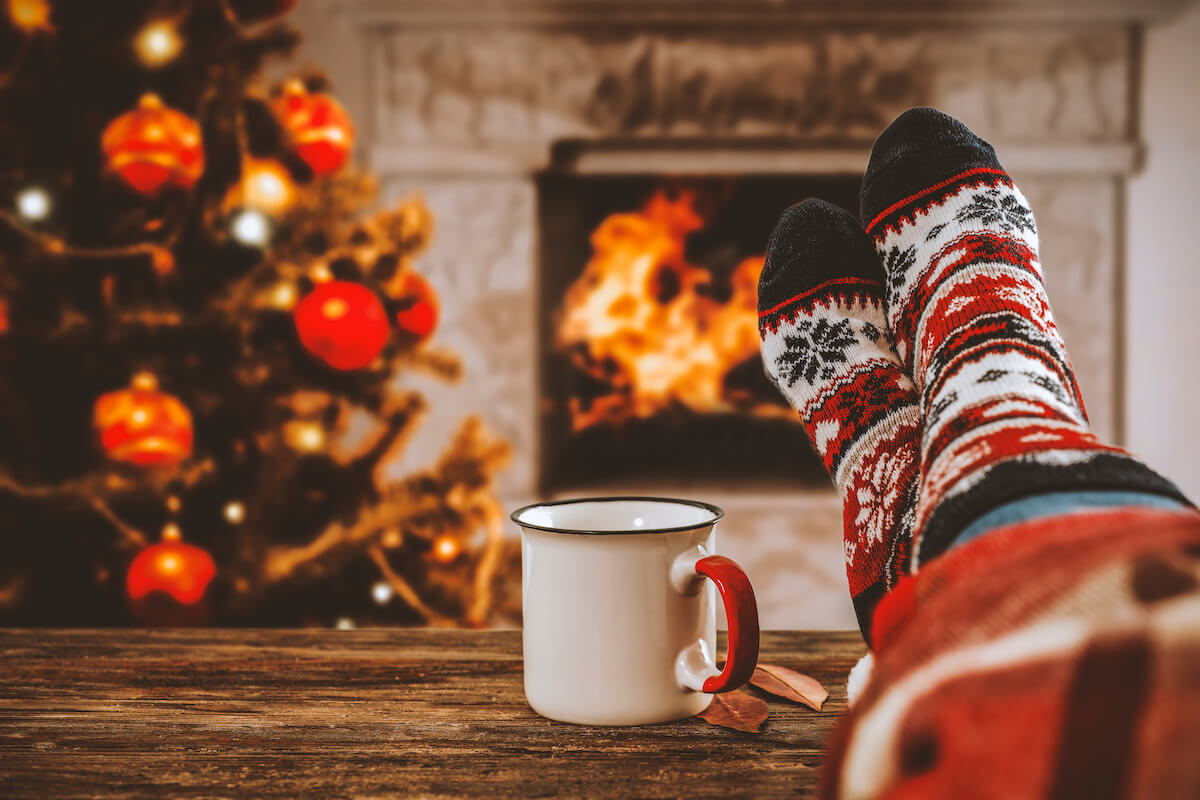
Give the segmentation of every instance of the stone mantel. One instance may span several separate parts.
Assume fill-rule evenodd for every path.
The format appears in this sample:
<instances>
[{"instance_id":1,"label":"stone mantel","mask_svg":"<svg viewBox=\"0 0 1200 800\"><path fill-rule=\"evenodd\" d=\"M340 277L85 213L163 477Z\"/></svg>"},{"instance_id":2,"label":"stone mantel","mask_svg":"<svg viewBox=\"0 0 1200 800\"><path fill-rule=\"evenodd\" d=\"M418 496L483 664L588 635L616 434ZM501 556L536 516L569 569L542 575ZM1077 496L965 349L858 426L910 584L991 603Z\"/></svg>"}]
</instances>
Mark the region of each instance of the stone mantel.
<instances>
[{"instance_id":1,"label":"stone mantel","mask_svg":"<svg viewBox=\"0 0 1200 800\"><path fill-rule=\"evenodd\" d=\"M906 107L927 104L950 110L1003 149L1014 172L1128 174L1140 164L1134 105L1138 25L1173 12L1180 2L1005 3L767 2L534 2L337 0L338 8L354 23L365 62L366 122L360 125L361 146L376 169L408 174L526 175L549 167L628 172L619 162L626 155L640 167L664 172L696 170L799 172L860 171L877 132ZM554 161L554 147L571 143L579 163ZM890 19L894 5L919 16L905 22ZM1004 24L979 23L999 15Z\"/></svg>"},{"instance_id":2,"label":"stone mantel","mask_svg":"<svg viewBox=\"0 0 1200 800\"><path fill-rule=\"evenodd\" d=\"M1157 22L1176 13L1191 0L624 0L335 0L334 7L363 25L374 26L393 24L405 27L546 27L615 25L672 27L691 26L726 29L730 26L768 28L818 24L880 26L903 24L940 24L1083 25Z\"/></svg>"},{"instance_id":3,"label":"stone mantel","mask_svg":"<svg viewBox=\"0 0 1200 800\"><path fill-rule=\"evenodd\" d=\"M413 462L431 461L461 414L482 411L490 426L513 443L516 457L499 486L506 503L538 494L540 264L538 174L695 174L858 175L876 135L901 111L915 105L934 105L960 118L995 145L1037 213L1049 292L1097 432L1120 440L1122 366L1119 339L1125 181L1142 163L1138 104L1142 29L1179 11L1188 0L457 0L312 0L338 23L307 33L321 51L336 53L338 87L358 123L360 157L381 176L385 199L422 190L439 224L432 249L420 262L444 301L439 341L463 354L467 374L460 388L428 390L436 413L425 438L410 447ZM853 624L839 561L839 502L832 492L811 490L801 497L758 498L727 524L733 550L750 562L763 552L781 577L766 602L780 607L772 625ZM787 617L787 606L809 591L842 611Z\"/></svg>"}]
</instances>

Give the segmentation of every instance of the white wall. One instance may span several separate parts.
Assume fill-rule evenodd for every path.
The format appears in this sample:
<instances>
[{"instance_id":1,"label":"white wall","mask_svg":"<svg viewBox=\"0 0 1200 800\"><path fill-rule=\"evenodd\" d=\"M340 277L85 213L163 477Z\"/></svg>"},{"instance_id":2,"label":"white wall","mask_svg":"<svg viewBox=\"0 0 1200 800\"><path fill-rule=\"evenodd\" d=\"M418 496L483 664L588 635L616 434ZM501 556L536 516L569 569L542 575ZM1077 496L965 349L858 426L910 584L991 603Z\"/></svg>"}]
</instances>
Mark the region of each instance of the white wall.
<instances>
[{"instance_id":1,"label":"white wall","mask_svg":"<svg viewBox=\"0 0 1200 800\"><path fill-rule=\"evenodd\" d=\"M1125 325L1125 445L1156 469L1179 484L1195 501L1200 500L1200 185L1200 5L1194 5L1180 17L1149 30L1145 40L1143 86L1141 105L1142 135L1148 152L1144 171L1130 182L1128 194L1128 228L1125 288L1127 315Z\"/></svg>"}]
</instances>

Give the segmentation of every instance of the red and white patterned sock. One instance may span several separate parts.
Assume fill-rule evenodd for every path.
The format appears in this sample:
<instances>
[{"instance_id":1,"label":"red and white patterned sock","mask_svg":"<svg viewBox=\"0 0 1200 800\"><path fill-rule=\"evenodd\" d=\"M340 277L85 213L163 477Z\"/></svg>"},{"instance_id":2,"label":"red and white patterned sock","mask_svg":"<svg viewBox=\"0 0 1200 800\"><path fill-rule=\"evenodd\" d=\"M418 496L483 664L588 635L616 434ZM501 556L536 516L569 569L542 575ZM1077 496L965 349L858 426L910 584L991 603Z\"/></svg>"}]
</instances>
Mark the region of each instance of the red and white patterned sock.
<instances>
[{"instance_id":1,"label":"red and white patterned sock","mask_svg":"<svg viewBox=\"0 0 1200 800\"><path fill-rule=\"evenodd\" d=\"M863 634L870 641L869 626L876 603L908 569L918 474L919 415L916 390L892 347L881 298L883 273L871 243L850 213L819 200L808 200L786 210L772 234L759 285L759 327L766 371L801 417L810 438L843 498L845 564L851 593Z\"/></svg>"},{"instance_id":2,"label":"red and white patterned sock","mask_svg":"<svg viewBox=\"0 0 1200 800\"><path fill-rule=\"evenodd\" d=\"M898 352L920 392L924 425L921 447L921 489L917 507L915 558L918 565L940 554L967 524L998 505L1038 493L1080 489L1116 489L1142 491L1183 499L1178 488L1120 449L1103 443L1090 432L1081 396L1044 290L1035 221L1026 200L996 158L993 148L956 120L931 108L916 108L900 116L876 141L863 183L862 215L886 273L886 309Z\"/></svg>"}]
</instances>

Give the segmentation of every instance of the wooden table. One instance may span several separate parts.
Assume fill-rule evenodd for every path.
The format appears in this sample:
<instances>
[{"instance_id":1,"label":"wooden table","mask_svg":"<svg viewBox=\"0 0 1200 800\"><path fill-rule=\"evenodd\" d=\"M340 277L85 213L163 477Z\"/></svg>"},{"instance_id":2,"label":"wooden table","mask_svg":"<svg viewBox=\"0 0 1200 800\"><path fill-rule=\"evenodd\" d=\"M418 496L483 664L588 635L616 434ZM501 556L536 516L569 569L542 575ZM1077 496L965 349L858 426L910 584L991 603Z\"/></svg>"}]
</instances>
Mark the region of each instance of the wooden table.
<instances>
[{"instance_id":1,"label":"wooden table","mask_svg":"<svg viewBox=\"0 0 1200 800\"><path fill-rule=\"evenodd\" d=\"M7 798L130 797L415 797L426 798L647 797L794 797L808 795L815 783L823 742L845 704L844 677L865 648L857 632L764 632L761 660L805 671L821 681L832 695L821 713L770 698L770 716L758 735L714 727L698 719L640 728L591 728L554 723L532 713L523 696L519 631L306 630L64 630L0 631L0 795Z\"/></svg>"}]
</instances>

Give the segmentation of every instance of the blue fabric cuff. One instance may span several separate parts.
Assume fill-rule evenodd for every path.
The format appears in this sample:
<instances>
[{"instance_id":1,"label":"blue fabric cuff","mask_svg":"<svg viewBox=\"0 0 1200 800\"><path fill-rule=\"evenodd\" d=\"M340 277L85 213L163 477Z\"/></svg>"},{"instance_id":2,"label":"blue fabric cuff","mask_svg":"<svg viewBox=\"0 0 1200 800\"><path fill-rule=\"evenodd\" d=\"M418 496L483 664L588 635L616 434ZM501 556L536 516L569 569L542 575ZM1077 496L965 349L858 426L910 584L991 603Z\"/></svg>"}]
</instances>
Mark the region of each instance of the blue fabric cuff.
<instances>
[{"instance_id":1,"label":"blue fabric cuff","mask_svg":"<svg viewBox=\"0 0 1200 800\"><path fill-rule=\"evenodd\" d=\"M1056 492L1034 495L996 507L975 520L956 536L948 549L958 546L996 528L1040 518L1099 509L1124 508L1147 508L1168 510L1185 509L1186 505L1172 498L1143 492L1100 490Z\"/></svg>"}]
</instances>

